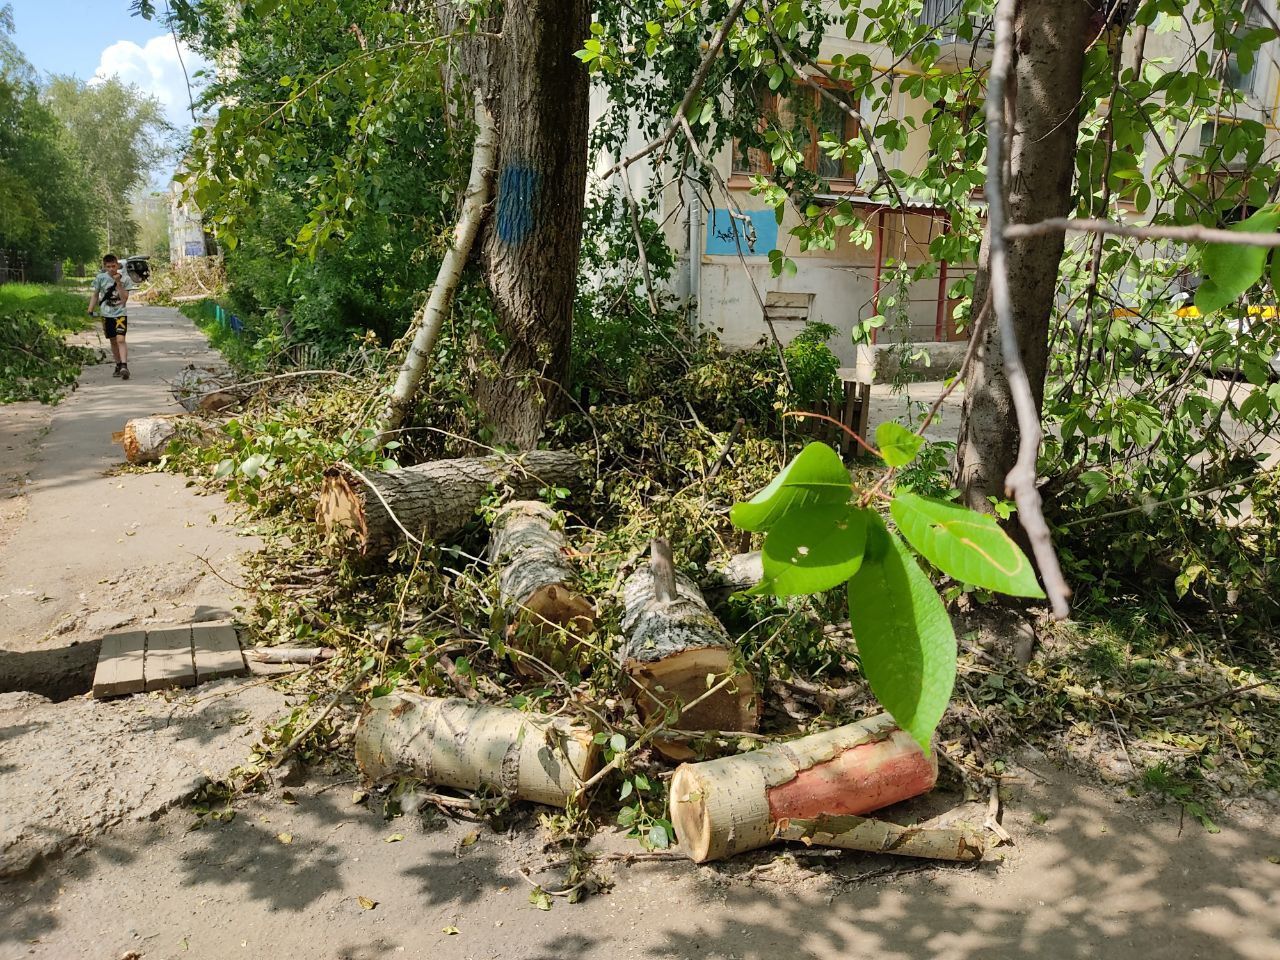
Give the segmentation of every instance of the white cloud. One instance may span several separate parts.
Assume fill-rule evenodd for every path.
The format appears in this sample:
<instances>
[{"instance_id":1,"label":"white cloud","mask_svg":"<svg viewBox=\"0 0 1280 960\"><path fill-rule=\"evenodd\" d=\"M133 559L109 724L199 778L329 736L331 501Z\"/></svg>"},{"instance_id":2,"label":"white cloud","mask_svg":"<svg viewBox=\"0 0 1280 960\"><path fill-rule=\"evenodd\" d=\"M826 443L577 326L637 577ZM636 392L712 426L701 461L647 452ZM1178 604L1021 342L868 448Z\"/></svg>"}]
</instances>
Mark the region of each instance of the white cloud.
<instances>
[{"instance_id":1,"label":"white cloud","mask_svg":"<svg viewBox=\"0 0 1280 960\"><path fill-rule=\"evenodd\" d=\"M103 50L93 80L104 80L116 75L123 83L134 84L145 92L154 95L164 107L169 121L182 130L191 125L187 85L183 64L198 96L199 80L192 75L198 70L207 68L208 64L183 43L180 58L171 35L160 35L149 40L142 46L127 40L119 41Z\"/></svg>"}]
</instances>

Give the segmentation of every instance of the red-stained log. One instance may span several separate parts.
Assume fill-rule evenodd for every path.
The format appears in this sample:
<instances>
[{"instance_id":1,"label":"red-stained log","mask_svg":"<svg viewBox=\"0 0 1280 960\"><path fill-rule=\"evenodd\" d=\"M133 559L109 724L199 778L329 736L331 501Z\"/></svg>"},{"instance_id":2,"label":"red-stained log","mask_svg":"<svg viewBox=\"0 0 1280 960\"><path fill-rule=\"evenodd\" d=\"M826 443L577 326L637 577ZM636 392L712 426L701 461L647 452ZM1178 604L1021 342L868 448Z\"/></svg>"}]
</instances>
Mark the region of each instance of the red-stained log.
<instances>
[{"instance_id":1,"label":"red-stained log","mask_svg":"<svg viewBox=\"0 0 1280 960\"><path fill-rule=\"evenodd\" d=\"M787 822L863 814L929 791L937 780L936 756L926 756L912 737L898 728L887 714L785 743L775 743L753 752L706 762L679 766L673 778L670 793L670 814L679 842L689 857L698 863L721 858L769 844Z\"/></svg>"}]
</instances>

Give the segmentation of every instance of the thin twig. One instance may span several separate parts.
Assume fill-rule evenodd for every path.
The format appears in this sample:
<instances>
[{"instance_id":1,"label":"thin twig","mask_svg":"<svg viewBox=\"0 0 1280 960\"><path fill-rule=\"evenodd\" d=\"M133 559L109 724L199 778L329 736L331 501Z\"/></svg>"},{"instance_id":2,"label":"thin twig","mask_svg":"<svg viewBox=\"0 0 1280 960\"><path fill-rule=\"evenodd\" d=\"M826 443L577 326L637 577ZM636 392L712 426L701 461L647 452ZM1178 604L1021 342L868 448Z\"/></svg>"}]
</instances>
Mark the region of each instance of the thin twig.
<instances>
[{"instance_id":1,"label":"thin twig","mask_svg":"<svg viewBox=\"0 0 1280 960\"><path fill-rule=\"evenodd\" d=\"M990 287L988 287L987 296L970 330L970 340L958 371L956 375L932 405L917 431L918 435L922 436L948 398L966 378L982 338L982 332L989 314L991 303Z\"/></svg>"},{"instance_id":2,"label":"thin twig","mask_svg":"<svg viewBox=\"0 0 1280 960\"><path fill-rule=\"evenodd\" d=\"M1014 239L1047 235L1057 232L1099 233L1139 239L1159 239L1193 243L1218 243L1265 247L1280 247L1280 233L1264 233L1191 226L1182 227L1153 225L1133 226L1100 219L1074 218L1052 218L1035 223L1007 225L1003 232L1004 237Z\"/></svg>"},{"instance_id":3,"label":"thin twig","mask_svg":"<svg viewBox=\"0 0 1280 960\"><path fill-rule=\"evenodd\" d=\"M252 381L229 384L196 394L189 395L187 399L201 398L223 392L233 392L244 388L261 385L284 379L308 376L338 376L357 383L362 382L356 377L343 371L323 369L294 371Z\"/></svg>"},{"instance_id":4,"label":"thin twig","mask_svg":"<svg viewBox=\"0 0 1280 960\"><path fill-rule=\"evenodd\" d=\"M741 430L745 425L745 419L740 417L735 421L727 438L720 451L716 461L706 478L708 481L715 478L728 460L731 451Z\"/></svg>"},{"instance_id":5,"label":"thin twig","mask_svg":"<svg viewBox=\"0 0 1280 960\"><path fill-rule=\"evenodd\" d=\"M1214 704L1224 700L1233 699L1245 693L1274 682L1270 680L1262 680L1188 703L1172 705L1148 712L1146 716L1154 718L1167 716L1182 711L1196 709Z\"/></svg>"},{"instance_id":6,"label":"thin twig","mask_svg":"<svg viewBox=\"0 0 1280 960\"><path fill-rule=\"evenodd\" d=\"M812 412L798 411L785 411L783 417L791 417L817 419L832 423L841 429L869 453L877 457L881 456L880 452L866 441L851 428L832 417Z\"/></svg>"},{"instance_id":7,"label":"thin twig","mask_svg":"<svg viewBox=\"0 0 1280 960\"><path fill-rule=\"evenodd\" d=\"M1019 434L1018 460L1005 479L1006 491L1017 503L1019 520L1030 541L1055 619L1065 619L1069 614L1070 590L1063 576L1043 513L1036 481L1037 459L1043 432L1023 360L1013 316L1007 266L1005 193L1003 184L1006 86L1012 59L1013 20L1016 0L999 0L995 21L995 49L989 76L986 109L988 140L988 159L986 183L990 248L989 257L989 279L993 306L1001 337L1004 369L1016 411Z\"/></svg>"}]
</instances>

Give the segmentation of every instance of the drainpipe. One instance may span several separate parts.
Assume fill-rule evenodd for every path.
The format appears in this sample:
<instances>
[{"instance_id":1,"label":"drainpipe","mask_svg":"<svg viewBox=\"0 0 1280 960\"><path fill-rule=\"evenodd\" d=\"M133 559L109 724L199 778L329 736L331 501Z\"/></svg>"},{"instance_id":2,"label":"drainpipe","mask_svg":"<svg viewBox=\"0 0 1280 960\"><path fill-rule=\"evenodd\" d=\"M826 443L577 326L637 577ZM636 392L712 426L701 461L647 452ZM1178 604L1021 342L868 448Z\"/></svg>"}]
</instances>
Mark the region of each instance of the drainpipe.
<instances>
[{"instance_id":1,"label":"drainpipe","mask_svg":"<svg viewBox=\"0 0 1280 960\"><path fill-rule=\"evenodd\" d=\"M884 215L887 208L882 206L876 212L877 222L875 244L875 266L872 307L874 316L880 314L879 302L884 262ZM878 329L873 329L872 333L871 342L873 346L878 338Z\"/></svg>"},{"instance_id":2,"label":"drainpipe","mask_svg":"<svg viewBox=\"0 0 1280 960\"><path fill-rule=\"evenodd\" d=\"M947 316L947 286L948 265L946 261L942 259L940 266L938 289L938 301L935 338L938 342L942 342L948 338L946 326ZM944 212L943 219L943 233L944 237L949 231L950 223L949 213Z\"/></svg>"},{"instance_id":3,"label":"drainpipe","mask_svg":"<svg viewBox=\"0 0 1280 960\"><path fill-rule=\"evenodd\" d=\"M700 273L702 242L702 213L699 199L695 191L690 204L688 222L688 282L687 319L691 332L696 336L700 328Z\"/></svg>"}]
</instances>

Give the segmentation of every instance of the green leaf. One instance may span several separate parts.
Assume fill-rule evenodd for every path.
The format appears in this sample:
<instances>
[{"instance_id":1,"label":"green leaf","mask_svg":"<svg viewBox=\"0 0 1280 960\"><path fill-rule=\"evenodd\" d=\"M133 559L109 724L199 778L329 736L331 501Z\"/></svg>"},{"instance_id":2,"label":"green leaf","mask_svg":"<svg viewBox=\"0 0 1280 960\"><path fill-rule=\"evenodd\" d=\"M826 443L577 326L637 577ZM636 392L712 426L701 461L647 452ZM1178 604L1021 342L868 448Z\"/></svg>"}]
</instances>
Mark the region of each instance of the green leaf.
<instances>
[{"instance_id":1,"label":"green leaf","mask_svg":"<svg viewBox=\"0 0 1280 960\"><path fill-rule=\"evenodd\" d=\"M767 530L793 508L810 504L836 505L847 503L851 493L850 476L839 455L826 444L816 442L808 445L765 487L748 502L735 504L731 510L730 517L735 526L747 531L758 532Z\"/></svg>"},{"instance_id":2,"label":"green leaf","mask_svg":"<svg viewBox=\"0 0 1280 960\"><path fill-rule=\"evenodd\" d=\"M868 524L866 552L861 568L848 584L849 615L864 674L877 698L902 729L908 732L928 753L931 736L946 709L955 682L957 645L954 630L939 595L901 540L887 530L878 515L872 514Z\"/></svg>"},{"instance_id":3,"label":"green leaf","mask_svg":"<svg viewBox=\"0 0 1280 960\"><path fill-rule=\"evenodd\" d=\"M1196 292L1195 305L1201 313L1210 313L1221 309L1234 301L1248 290L1261 278L1270 249L1265 247L1229 244L1211 243L1206 246L1202 263L1206 278ZM1272 206L1260 210L1240 223L1232 225L1229 229L1244 232L1273 233L1280 225L1280 207Z\"/></svg>"},{"instance_id":4,"label":"green leaf","mask_svg":"<svg viewBox=\"0 0 1280 960\"><path fill-rule=\"evenodd\" d=\"M960 581L1009 595L1040 598L1044 596L1027 557L999 526L993 517L960 506L907 493L895 495L890 511L901 533L919 553L944 572Z\"/></svg>"},{"instance_id":5,"label":"green leaf","mask_svg":"<svg viewBox=\"0 0 1280 960\"><path fill-rule=\"evenodd\" d=\"M890 467L900 467L909 464L918 454L923 444L923 438L895 421L887 421L877 428L875 441L882 457Z\"/></svg>"},{"instance_id":6,"label":"green leaf","mask_svg":"<svg viewBox=\"0 0 1280 960\"><path fill-rule=\"evenodd\" d=\"M749 592L783 597L821 593L840 585L855 573L861 564L865 546L868 511L845 504L832 505L809 505L790 511L773 526L764 543L762 554L764 580Z\"/></svg>"}]
</instances>

